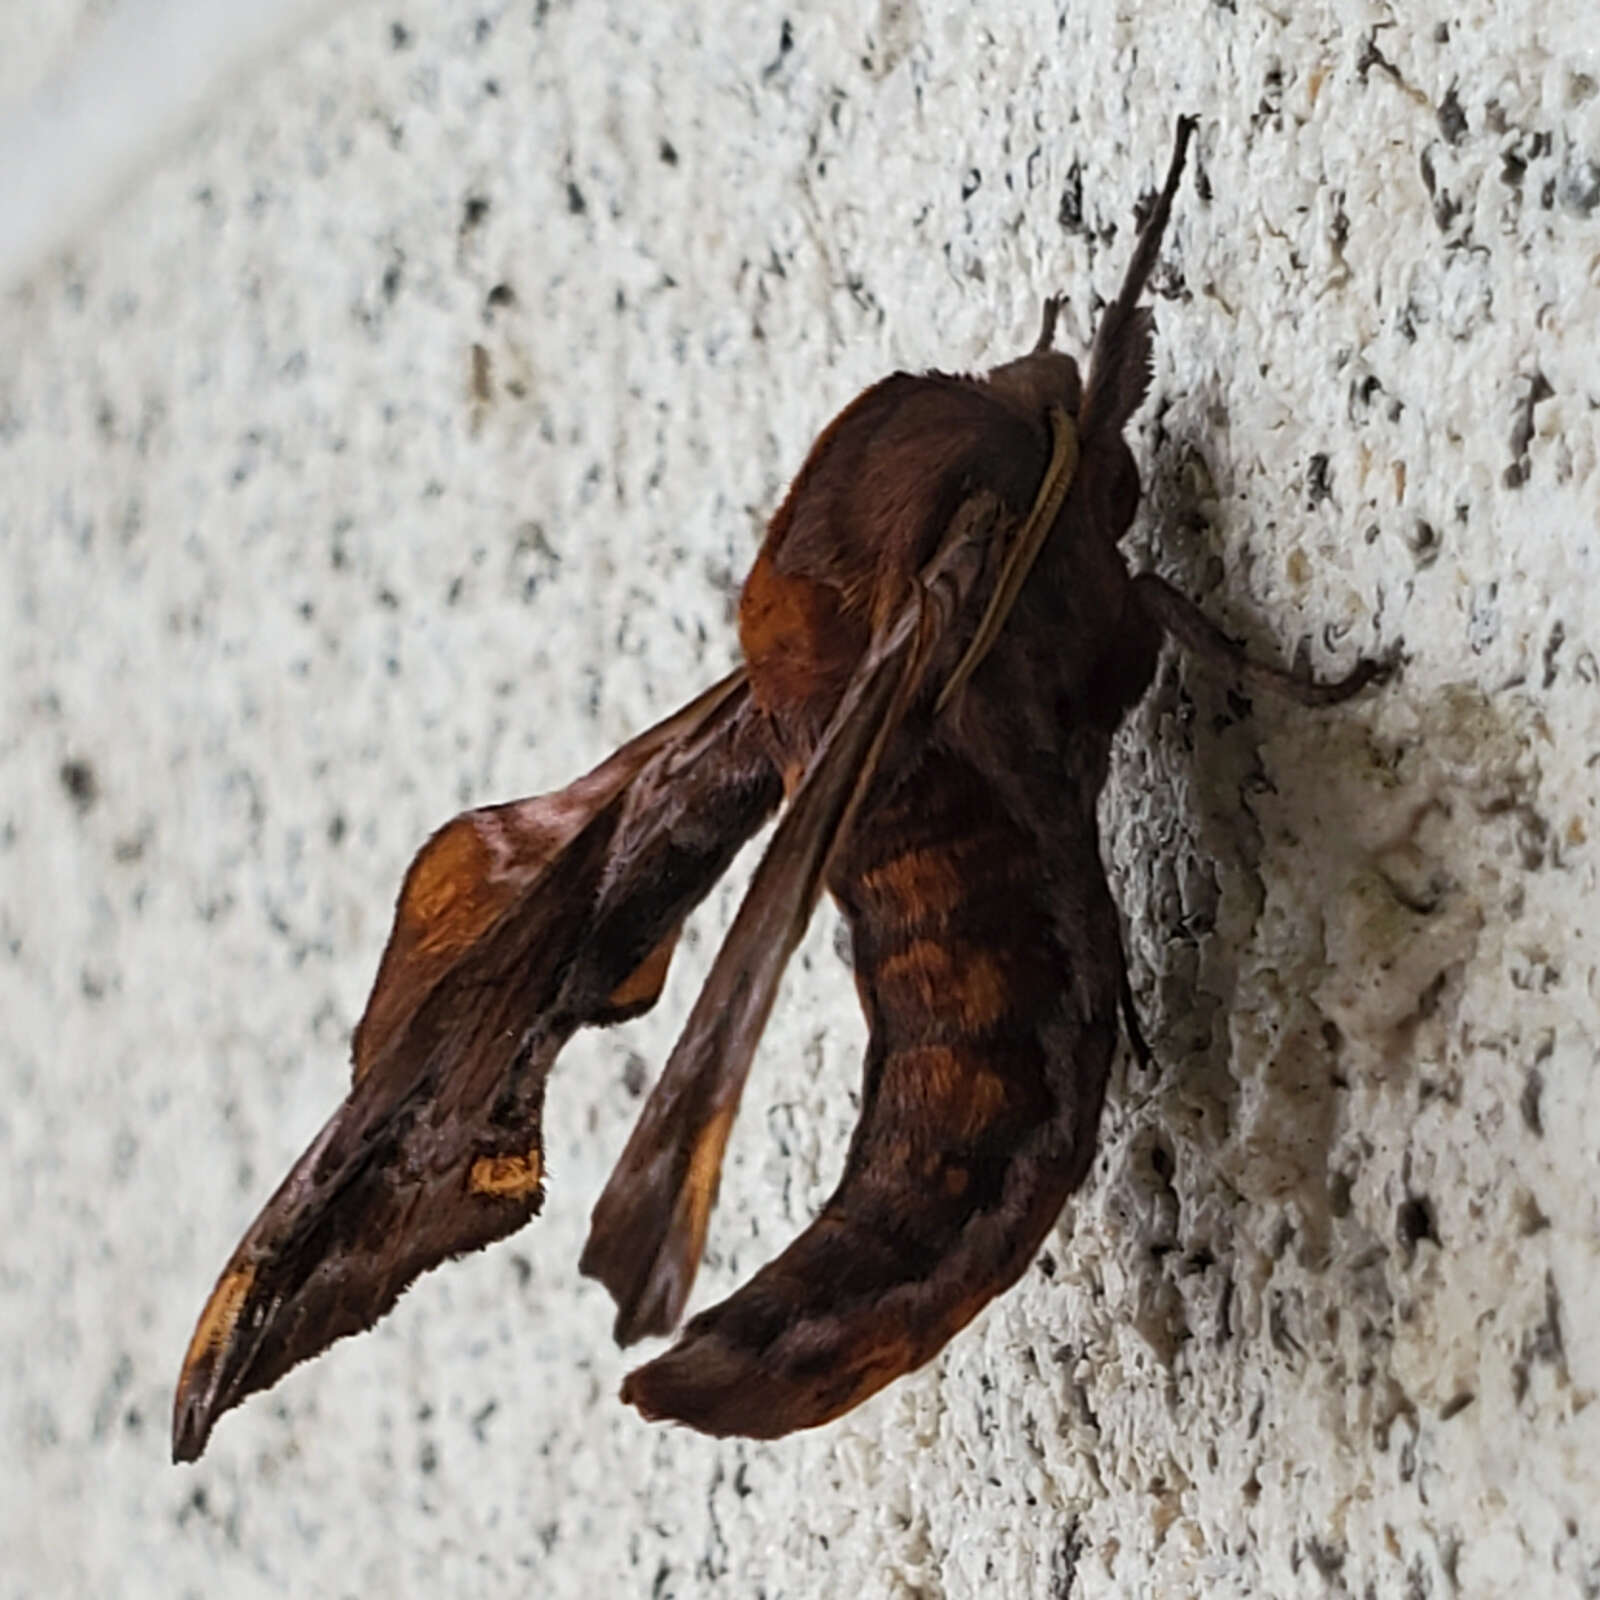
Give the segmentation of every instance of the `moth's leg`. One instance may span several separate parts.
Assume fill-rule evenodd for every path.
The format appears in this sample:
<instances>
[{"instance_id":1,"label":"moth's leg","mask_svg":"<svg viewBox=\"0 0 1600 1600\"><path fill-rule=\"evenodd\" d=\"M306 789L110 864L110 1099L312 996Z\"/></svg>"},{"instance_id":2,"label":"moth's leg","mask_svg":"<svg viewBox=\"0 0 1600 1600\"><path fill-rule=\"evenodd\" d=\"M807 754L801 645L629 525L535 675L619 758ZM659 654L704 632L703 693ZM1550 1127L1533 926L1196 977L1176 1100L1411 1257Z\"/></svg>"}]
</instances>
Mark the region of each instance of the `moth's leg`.
<instances>
[{"instance_id":1,"label":"moth's leg","mask_svg":"<svg viewBox=\"0 0 1600 1600\"><path fill-rule=\"evenodd\" d=\"M1155 573L1143 573L1132 578L1133 599L1157 625L1183 648L1209 664L1238 678L1243 684L1290 698L1308 706L1327 706L1347 700L1369 684L1385 679L1394 669L1395 659L1361 659L1347 676L1325 682L1252 660L1242 647L1211 622L1193 602Z\"/></svg>"},{"instance_id":2,"label":"moth's leg","mask_svg":"<svg viewBox=\"0 0 1600 1600\"><path fill-rule=\"evenodd\" d=\"M1126 943L1118 917L1118 1002L1123 1028L1131 1050L1140 1069L1148 1068L1154 1058L1144 1035L1128 971Z\"/></svg>"},{"instance_id":3,"label":"moth's leg","mask_svg":"<svg viewBox=\"0 0 1600 1600\"><path fill-rule=\"evenodd\" d=\"M1120 982L1119 1000L1124 1028L1137 1064L1142 1069L1148 1068L1153 1058L1152 1053L1143 1033L1125 962Z\"/></svg>"}]
</instances>

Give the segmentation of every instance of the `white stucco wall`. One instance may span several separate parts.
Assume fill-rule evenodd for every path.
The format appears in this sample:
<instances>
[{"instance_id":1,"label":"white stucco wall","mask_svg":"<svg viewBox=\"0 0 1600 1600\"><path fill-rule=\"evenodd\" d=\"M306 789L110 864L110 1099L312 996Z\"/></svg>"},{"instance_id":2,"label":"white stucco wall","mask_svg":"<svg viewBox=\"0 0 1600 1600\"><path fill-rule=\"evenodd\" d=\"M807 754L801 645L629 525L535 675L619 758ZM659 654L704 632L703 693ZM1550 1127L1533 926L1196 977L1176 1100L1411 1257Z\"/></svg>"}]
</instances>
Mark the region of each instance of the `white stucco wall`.
<instances>
[{"instance_id":1,"label":"white stucco wall","mask_svg":"<svg viewBox=\"0 0 1600 1600\"><path fill-rule=\"evenodd\" d=\"M8 1595L861 1595L1579 1596L1600 1591L1600 1133L1596 771L1600 764L1600 36L1590 4L1048 4L446 5L357 5L236 89L120 203L0 302L0 1353L0 1584ZM455 809L559 785L731 663L733 589L813 433L862 386L893 366L984 367L1030 343L1044 294L1068 290L1067 338L1081 344L1127 260L1132 202L1157 181L1180 110L1202 121L1161 270L1155 391L1134 429L1150 489L1129 557L1166 572L1260 654L1336 666L1404 641L1400 681L1337 712L1280 707L1172 659L1128 729L1102 815L1156 1066L1118 1065L1096 1168L1030 1275L931 1366L830 1429L764 1447L649 1428L618 1404L608 1298L575 1271L588 1213L637 1108L631 1061L661 1062L735 897L714 896L654 1018L573 1044L552 1080L546 1215L514 1240L422 1280L390 1318L226 1418L199 1467L166 1464L171 1385L196 1312L237 1235L344 1090L347 1047L412 849ZM790 1238L833 1184L848 1133L863 1032L826 913L793 967L737 1129L696 1304L720 1297ZM76 35L0 14L6 90L26 93Z\"/></svg>"}]
</instances>

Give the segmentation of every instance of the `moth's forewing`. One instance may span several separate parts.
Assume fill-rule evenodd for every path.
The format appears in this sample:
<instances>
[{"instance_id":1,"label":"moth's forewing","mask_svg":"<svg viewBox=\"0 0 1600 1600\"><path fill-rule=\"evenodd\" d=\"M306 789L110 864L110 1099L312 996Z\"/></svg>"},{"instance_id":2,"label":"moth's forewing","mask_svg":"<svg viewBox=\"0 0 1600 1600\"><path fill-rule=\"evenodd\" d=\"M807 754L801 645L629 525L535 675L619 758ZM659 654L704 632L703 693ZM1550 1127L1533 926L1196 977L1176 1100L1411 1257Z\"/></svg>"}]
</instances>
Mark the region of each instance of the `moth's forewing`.
<instances>
[{"instance_id":1,"label":"moth's forewing","mask_svg":"<svg viewBox=\"0 0 1600 1600\"><path fill-rule=\"evenodd\" d=\"M742 674L735 674L561 792L463 814L429 840L407 874L374 990L355 1037L355 1073L351 1092L246 1232L201 1314L180 1374L174 1406L173 1449L178 1460L199 1456L220 1414L345 1335L371 1326L422 1271L522 1227L542 1203L542 1106L549 1065L575 1027L637 1013L655 1001L682 921L777 802L780 782L765 753Z\"/></svg>"}]
</instances>

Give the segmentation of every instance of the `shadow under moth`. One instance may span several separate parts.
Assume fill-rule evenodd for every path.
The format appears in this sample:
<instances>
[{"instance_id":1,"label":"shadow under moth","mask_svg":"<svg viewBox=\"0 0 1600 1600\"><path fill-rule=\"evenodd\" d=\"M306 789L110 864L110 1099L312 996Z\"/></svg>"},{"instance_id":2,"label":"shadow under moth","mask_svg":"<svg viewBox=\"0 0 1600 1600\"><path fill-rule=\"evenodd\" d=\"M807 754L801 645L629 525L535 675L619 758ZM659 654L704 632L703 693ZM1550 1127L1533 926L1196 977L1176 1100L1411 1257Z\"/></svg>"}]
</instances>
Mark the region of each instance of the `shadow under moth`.
<instances>
[{"instance_id":1,"label":"shadow under moth","mask_svg":"<svg viewBox=\"0 0 1600 1600\"><path fill-rule=\"evenodd\" d=\"M773 1437L828 1422L928 1359L1022 1273L1089 1166L1119 1025L1142 1052L1095 820L1115 729L1151 682L1164 637L1244 680L1319 706L1345 699L1381 672L1373 660L1326 684L1253 662L1158 575L1130 574L1118 549L1141 492L1124 428L1151 384L1152 313L1142 304L1194 129L1186 118L1118 295L1103 311L1087 370L1051 347L1059 301L1049 301L1033 351L981 376L894 374L859 396L824 430L771 522L739 603L743 666L562 791L463 813L430 838L407 872L370 1001L354 1033L352 1089L237 1245L198 1321L176 1388L173 1457L197 1459L219 1416L341 1337L371 1327L421 1272L522 1228L543 1202L542 1111L547 1072L573 1031L641 1014L657 1000L683 921L775 808L784 812L682 1033L595 1208L580 1268L612 1292L621 1344L676 1328L693 1283L740 1094L787 961L825 887L846 918L869 1033L859 1119L837 1189L807 1229L730 1298L690 1319L676 1345L627 1376L621 1394L648 1419L672 1419L711 1434Z\"/></svg>"}]
</instances>

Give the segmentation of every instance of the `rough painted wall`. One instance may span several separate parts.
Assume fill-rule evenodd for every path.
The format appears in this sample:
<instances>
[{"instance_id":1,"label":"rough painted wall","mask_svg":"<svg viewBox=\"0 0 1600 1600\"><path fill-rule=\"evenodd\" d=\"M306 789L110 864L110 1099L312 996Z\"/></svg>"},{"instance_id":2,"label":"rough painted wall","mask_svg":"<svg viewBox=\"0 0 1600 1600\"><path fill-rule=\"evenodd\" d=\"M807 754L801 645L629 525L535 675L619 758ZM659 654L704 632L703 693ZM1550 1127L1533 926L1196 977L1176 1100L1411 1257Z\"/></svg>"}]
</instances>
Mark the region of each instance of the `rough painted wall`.
<instances>
[{"instance_id":1,"label":"rough painted wall","mask_svg":"<svg viewBox=\"0 0 1600 1600\"><path fill-rule=\"evenodd\" d=\"M913 1595L1574 1596L1600 1592L1600 1251L1595 782L1600 756L1600 54L1590 5L1145 3L442 4L361 5L237 92L108 219L0 304L0 1104L3 1589L9 1594ZM166 1465L169 1389L198 1306L242 1227L343 1091L346 1052L408 855L454 809L558 785L730 664L732 598L761 526L816 430L855 391L892 366L986 366L1031 342L1042 296L1068 289L1067 338L1081 344L1126 262L1133 202L1156 182L1180 110L1203 124L1160 274L1158 376L1135 433L1150 492L1129 556L1169 574L1260 655L1337 666L1404 642L1400 680L1337 712L1280 707L1172 658L1122 741L1102 820L1157 1064L1118 1066L1095 1170L1026 1280L922 1373L824 1432L764 1448L649 1429L618 1405L608 1300L575 1272L588 1212L735 900L713 896L654 1018L571 1046L552 1084L547 1214L517 1239L423 1280L390 1318L228 1418L197 1469ZM736 1133L697 1304L722 1295L791 1237L831 1187L848 1135L863 1032L827 914L794 965Z\"/></svg>"}]
</instances>

